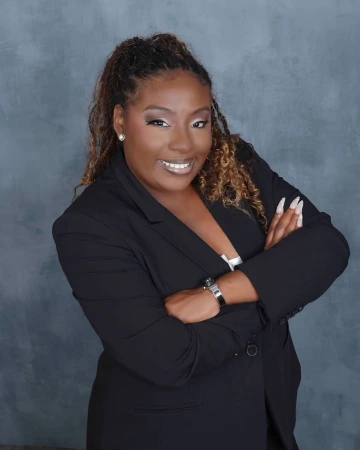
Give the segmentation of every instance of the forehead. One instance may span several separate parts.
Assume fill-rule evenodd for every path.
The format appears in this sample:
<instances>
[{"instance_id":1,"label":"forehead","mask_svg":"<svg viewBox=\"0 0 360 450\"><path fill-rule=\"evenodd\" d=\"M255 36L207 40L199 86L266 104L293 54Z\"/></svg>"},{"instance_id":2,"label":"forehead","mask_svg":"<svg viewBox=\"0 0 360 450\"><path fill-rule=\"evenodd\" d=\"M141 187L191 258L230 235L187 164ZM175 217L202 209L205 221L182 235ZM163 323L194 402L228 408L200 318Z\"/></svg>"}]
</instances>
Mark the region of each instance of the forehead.
<instances>
[{"instance_id":1,"label":"forehead","mask_svg":"<svg viewBox=\"0 0 360 450\"><path fill-rule=\"evenodd\" d=\"M174 109L185 108L193 109L211 104L211 94L209 86L203 84L196 78L192 75L186 72L178 72L159 76L140 81L137 99L135 104L136 108L142 108L150 104L156 104Z\"/></svg>"}]
</instances>

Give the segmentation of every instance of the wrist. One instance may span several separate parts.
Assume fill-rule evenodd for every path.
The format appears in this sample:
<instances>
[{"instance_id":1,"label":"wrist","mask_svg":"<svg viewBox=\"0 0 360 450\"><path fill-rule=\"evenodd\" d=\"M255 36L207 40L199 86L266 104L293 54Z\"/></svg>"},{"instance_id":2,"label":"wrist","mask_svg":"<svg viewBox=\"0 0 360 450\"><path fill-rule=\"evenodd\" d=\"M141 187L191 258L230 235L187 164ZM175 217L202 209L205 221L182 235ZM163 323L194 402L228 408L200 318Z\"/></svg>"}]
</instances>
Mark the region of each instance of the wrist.
<instances>
[{"instance_id":1,"label":"wrist","mask_svg":"<svg viewBox=\"0 0 360 450\"><path fill-rule=\"evenodd\" d=\"M202 280L203 287L204 291L205 289L210 291L218 303L220 308L226 306L227 304L224 298L216 279L210 276Z\"/></svg>"},{"instance_id":2,"label":"wrist","mask_svg":"<svg viewBox=\"0 0 360 450\"><path fill-rule=\"evenodd\" d=\"M220 312L220 307L219 303L216 298L210 290L206 289L202 286L198 289L201 289L201 294L204 300L204 304L206 305L207 311L209 317L212 317L216 315Z\"/></svg>"},{"instance_id":3,"label":"wrist","mask_svg":"<svg viewBox=\"0 0 360 450\"><path fill-rule=\"evenodd\" d=\"M257 292L248 277L240 270L236 268L236 270L226 273L217 278L217 282L226 302L228 305L249 302L258 301L260 298Z\"/></svg>"}]
</instances>

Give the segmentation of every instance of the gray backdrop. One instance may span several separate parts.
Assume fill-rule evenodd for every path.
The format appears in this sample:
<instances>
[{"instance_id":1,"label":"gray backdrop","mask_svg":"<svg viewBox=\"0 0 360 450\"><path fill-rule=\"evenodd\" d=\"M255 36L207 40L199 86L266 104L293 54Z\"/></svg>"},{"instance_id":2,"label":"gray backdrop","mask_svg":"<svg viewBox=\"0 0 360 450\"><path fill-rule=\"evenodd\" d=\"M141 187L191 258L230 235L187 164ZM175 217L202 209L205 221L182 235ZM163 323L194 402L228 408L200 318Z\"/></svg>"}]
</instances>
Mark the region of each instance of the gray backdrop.
<instances>
[{"instance_id":1,"label":"gray backdrop","mask_svg":"<svg viewBox=\"0 0 360 450\"><path fill-rule=\"evenodd\" d=\"M69 204L85 163L87 110L96 76L105 58L119 41L137 34L146 35L155 31L174 32L187 41L212 75L217 95L232 132L240 132L280 175L304 192L319 208L332 216L333 222L348 239L352 252L348 268L323 296L289 322L302 368L302 382L299 390L296 435L301 450L354 450L360 448L360 309L357 291L360 287L359 268L359 158L360 2L353 0L236 0L219 2L214 0L155 0L149 1L81 0L2 0L0 6L0 64L1 220L0 249L1 278L0 329L0 444L28 444L84 447L87 406L101 344L75 300L59 265L51 235L51 223Z\"/></svg>"}]
</instances>

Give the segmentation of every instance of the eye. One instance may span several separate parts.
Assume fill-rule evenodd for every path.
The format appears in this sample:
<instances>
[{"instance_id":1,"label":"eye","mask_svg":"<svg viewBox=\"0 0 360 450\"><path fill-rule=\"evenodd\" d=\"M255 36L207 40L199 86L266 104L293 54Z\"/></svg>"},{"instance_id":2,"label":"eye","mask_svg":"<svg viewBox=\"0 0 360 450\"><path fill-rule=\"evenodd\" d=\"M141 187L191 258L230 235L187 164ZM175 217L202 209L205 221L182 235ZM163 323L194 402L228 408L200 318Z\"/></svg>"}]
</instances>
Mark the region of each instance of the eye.
<instances>
[{"instance_id":1,"label":"eye","mask_svg":"<svg viewBox=\"0 0 360 450\"><path fill-rule=\"evenodd\" d=\"M209 121L210 120L204 120L206 121L201 121L195 122L194 126L196 124L202 123L204 125L200 127L198 126L194 128L204 128Z\"/></svg>"},{"instance_id":2,"label":"eye","mask_svg":"<svg viewBox=\"0 0 360 450\"><path fill-rule=\"evenodd\" d=\"M150 125L154 124L155 126L155 122L159 122L166 123L165 121L159 119L155 119L157 120L147 121L148 126L149 125Z\"/></svg>"},{"instance_id":3,"label":"eye","mask_svg":"<svg viewBox=\"0 0 360 450\"><path fill-rule=\"evenodd\" d=\"M153 125L158 126L157 123L161 123L165 124L167 123L163 120L159 119L154 119L156 120L146 121L147 125ZM203 124L203 126L195 126L195 128L204 128L209 121L210 120L206 120L204 121L198 121L193 125L199 124ZM169 127L169 125L166 125L166 127ZM160 125L160 127L164 127L162 126Z\"/></svg>"}]
</instances>

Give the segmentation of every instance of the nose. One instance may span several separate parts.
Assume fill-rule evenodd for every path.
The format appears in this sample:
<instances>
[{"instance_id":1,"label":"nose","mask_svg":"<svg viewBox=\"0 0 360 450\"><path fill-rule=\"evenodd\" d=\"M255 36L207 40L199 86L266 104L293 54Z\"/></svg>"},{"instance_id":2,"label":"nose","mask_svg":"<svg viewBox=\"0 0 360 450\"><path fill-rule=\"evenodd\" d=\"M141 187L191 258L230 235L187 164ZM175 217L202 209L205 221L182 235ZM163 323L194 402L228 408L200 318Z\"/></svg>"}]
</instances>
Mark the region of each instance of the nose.
<instances>
[{"instance_id":1,"label":"nose","mask_svg":"<svg viewBox=\"0 0 360 450\"><path fill-rule=\"evenodd\" d=\"M170 139L168 145L169 150L183 154L185 154L192 151L192 144L191 139L186 129L182 127L174 127L174 130L172 131Z\"/></svg>"}]
</instances>

